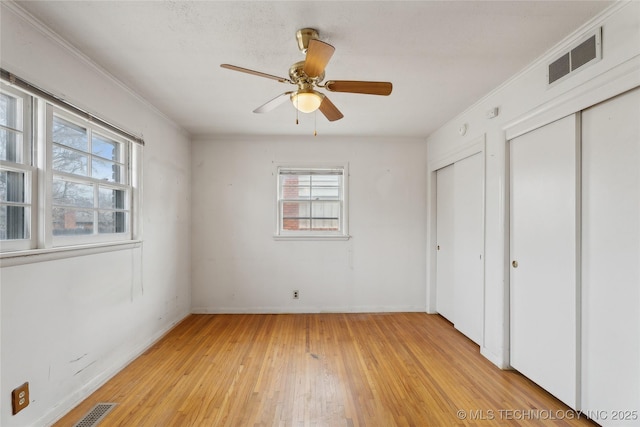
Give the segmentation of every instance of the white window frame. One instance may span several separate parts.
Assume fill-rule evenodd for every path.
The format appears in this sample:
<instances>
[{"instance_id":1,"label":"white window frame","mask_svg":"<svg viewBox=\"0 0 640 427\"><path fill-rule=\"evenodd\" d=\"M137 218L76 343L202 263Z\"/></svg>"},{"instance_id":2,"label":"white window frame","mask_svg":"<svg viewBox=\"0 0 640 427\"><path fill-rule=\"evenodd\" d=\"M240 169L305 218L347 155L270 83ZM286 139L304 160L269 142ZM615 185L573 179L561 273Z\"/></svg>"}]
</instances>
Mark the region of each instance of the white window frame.
<instances>
[{"instance_id":1,"label":"white window frame","mask_svg":"<svg viewBox=\"0 0 640 427\"><path fill-rule=\"evenodd\" d=\"M8 251L15 251L32 249L36 247L37 237L38 232L37 227L37 204L35 195L37 194L37 170L33 167L21 164L16 164L9 162L0 161L0 167L3 171L18 172L23 173L25 177L25 181L24 185L25 189L25 201L21 203L11 202L6 202L6 205L17 206L21 206L29 210L25 220L29 233L29 237L25 239L20 239L4 240L0 241L0 245L3 252Z\"/></svg>"},{"instance_id":2,"label":"white window frame","mask_svg":"<svg viewBox=\"0 0 640 427\"><path fill-rule=\"evenodd\" d=\"M132 219L133 191L130 179L131 175L130 170L131 147L132 143L117 135L83 118L77 116L59 107L46 103L46 123L45 127L46 137L46 183L44 189L47 201L48 213L44 227L48 231L45 238L51 247L55 247L132 240ZM53 144L52 132L54 115L59 117L66 121L87 129L87 137L89 146L94 133L123 144L123 162L124 183L107 182L91 177L85 177L53 170ZM90 184L94 184L94 206L88 210L94 211L94 229L92 234L68 236L53 236L53 221L52 217L53 201L52 187L55 176L71 182ZM119 233L99 233L97 219L97 194L100 186L126 191L126 200L127 228L125 232ZM92 155L89 151L87 168L91 168Z\"/></svg>"},{"instance_id":3,"label":"white window frame","mask_svg":"<svg viewBox=\"0 0 640 427\"><path fill-rule=\"evenodd\" d=\"M348 222L349 167L348 163L344 162L338 163L315 163L311 164L291 163L279 163L275 165L276 188L275 207L275 215L276 221L275 228L274 239L279 240L348 240L350 237L348 230L349 220ZM308 170L311 173L317 173L323 171L335 171L340 170L342 173L342 186L340 189L340 205L339 230L301 230L297 231L289 230L285 230L283 226L283 204L286 200L282 194L282 187L280 181L280 177L281 171L294 170L303 173Z\"/></svg>"},{"instance_id":4,"label":"white window frame","mask_svg":"<svg viewBox=\"0 0 640 427\"><path fill-rule=\"evenodd\" d=\"M0 87L1 91L21 101L21 115L18 129L7 127L2 128L16 133L20 133L22 138L21 162L0 161L0 170L23 173L25 177L25 195L23 203L6 202L2 205L21 206L29 210L25 218L26 225L29 231L29 237L25 239L0 240L0 248L2 252L9 251L18 251L36 248L38 231L37 224L38 210L37 197L37 170L33 165L33 158L32 154L33 148L32 138L33 118L33 110L32 97L22 91L13 88L3 83Z\"/></svg>"},{"instance_id":5,"label":"white window frame","mask_svg":"<svg viewBox=\"0 0 640 427\"><path fill-rule=\"evenodd\" d=\"M0 240L0 267L37 262L136 247L140 247L142 235L142 160L144 141L122 130L63 101L59 102L50 94L32 86L23 87L5 78L3 69L3 79L0 88L9 95L21 99L23 107L22 130L2 126L15 132L22 132L22 163L0 160L0 167L4 170L23 173L25 177L25 194L24 203L2 201L2 205L24 206L29 208L29 218L25 218L29 231L29 239ZM121 158L117 162L122 170L122 182L117 182L91 177L86 177L53 170L53 152L52 127L54 114L65 120L87 129L88 139L93 134L122 144ZM53 176L76 182L93 184L94 192L93 206L86 209L93 212L94 221L92 234L67 236L53 236ZM125 213L126 231L118 233L99 232L98 214L110 211ZM100 188L104 188L125 191L124 207L101 206L99 200ZM87 153L88 163L87 167L91 169L91 158L111 161L91 152L90 140Z\"/></svg>"}]
</instances>

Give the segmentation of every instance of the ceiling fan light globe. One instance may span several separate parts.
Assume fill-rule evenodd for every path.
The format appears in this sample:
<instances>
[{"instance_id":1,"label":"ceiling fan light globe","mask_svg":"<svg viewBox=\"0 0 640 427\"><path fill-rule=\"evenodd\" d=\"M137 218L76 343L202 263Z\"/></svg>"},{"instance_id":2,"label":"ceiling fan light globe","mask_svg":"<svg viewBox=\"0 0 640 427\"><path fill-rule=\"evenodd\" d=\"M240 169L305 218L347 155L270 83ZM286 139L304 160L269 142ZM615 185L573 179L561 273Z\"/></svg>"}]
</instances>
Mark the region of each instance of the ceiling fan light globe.
<instances>
[{"instance_id":1,"label":"ceiling fan light globe","mask_svg":"<svg viewBox=\"0 0 640 427\"><path fill-rule=\"evenodd\" d=\"M323 100L323 95L315 91L295 91L291 96L291 101L295 108L304 113L310 113L316 111L320 106Z\"/></svg>"}]
</instances>

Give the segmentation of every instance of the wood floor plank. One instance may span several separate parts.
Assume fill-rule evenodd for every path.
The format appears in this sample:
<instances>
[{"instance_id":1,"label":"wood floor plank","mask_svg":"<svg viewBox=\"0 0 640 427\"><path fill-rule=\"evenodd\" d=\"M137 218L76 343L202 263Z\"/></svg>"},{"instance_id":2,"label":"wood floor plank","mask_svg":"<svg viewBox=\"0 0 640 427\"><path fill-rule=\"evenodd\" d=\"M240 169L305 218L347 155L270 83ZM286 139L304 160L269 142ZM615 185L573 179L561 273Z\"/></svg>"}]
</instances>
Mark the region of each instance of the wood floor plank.
<instances>
[{"instance_id":1,"label":"wood floor plank","mask_svg":"<svg viewBox=\"0 0 640 427\"><path fill-rule=\"evenodd\" d=\"M458 332L441 316L416 313L387 314L191 315L137 359L54 425L71 427L98 402L117 402L118 406L104 419L100 426L285 426L345 426L349 427L368 426L595 426L517 372L500 370L480 355L477 346Z\"/></svg>"}]
</instances>

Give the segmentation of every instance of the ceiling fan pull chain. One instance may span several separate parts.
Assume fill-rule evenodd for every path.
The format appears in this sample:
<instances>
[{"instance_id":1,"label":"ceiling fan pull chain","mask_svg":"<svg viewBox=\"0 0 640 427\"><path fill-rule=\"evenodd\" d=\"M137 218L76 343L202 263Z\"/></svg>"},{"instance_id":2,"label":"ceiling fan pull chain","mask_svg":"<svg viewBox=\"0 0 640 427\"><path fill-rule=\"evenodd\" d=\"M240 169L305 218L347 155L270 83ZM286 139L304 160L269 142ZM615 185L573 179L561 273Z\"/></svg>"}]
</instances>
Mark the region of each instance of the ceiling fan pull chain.
<instances>
[{"instance_id":1,"label":"ceiling fan pull chain","mask_svg":"<svg viewBox=\"0 0 640 427\"><path fill-rule=\"evenodd\" d=\"M299 123L298 116L299 112L298 107L298 99L296 96L296 125L300 124Z\"/></svg>"},{"instance_id":2,"label":"ceiling fan pull chain","mask_svg":"<svg viewBox=\"0 0 640 427\"><path fill-rule=\"evenodd\" d=\"M314 113L314 137L317 136L317 110L315 110Z\"/></svg>"}]
</instances>

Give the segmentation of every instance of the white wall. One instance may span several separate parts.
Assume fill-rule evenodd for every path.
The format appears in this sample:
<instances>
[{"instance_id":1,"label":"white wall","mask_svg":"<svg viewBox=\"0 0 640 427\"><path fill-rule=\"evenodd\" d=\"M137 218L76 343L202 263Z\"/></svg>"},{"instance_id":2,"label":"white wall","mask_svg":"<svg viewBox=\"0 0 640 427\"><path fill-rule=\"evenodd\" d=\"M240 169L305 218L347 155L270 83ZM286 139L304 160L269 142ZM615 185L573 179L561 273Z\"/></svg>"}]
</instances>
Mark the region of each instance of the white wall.
<instances>
[{"instance_id":1,"label":"white wall","mask_svg":"<svg viewBox=\"0 0 640 427\"><path fill-rule=\"evenodd\" d=\"M427 311L435 312L435 278L431 269L435 266L435 254L433 250L435 239L435 200L434 181L435 169L462 157L472 141L484 136L486 142L485 237L485 300L484 337L481 350L484 355L499 366L507 367L509 362L508 321L508 250L507 185L506 132L535 127L535 121L541 122L580 110L640 84L640 2L622 2L615 5L560 43L532 65L439 129L428 138L427 158L429 162L428 187L429 219L427 253L428 274L427 281ZM546 87L546 64L599 25L602 25L603 59L550 88ZM499 117L487 119L486 112L495 107L499 107ZM466 122L469 131L462 137L457 130Z\"/></svg>"},{"instance_id":2,"label":"white wall","mask_svg":"<svg viewBox=\"0 0 640 427\"><path fill-rule=\"evenodd\" d=\"M190 141L186 134L148 105L75 53L45 29L39 29L3 2L1 9L1 66L21 77L136 134L143 134L146 142L143 155L143 243L141 247L56 260L4 267L0 271L1 339L0 426L45 426L65 413L190 312ZM10 391L26 381L30 382L31 404L16 416L11 415Z\"/></svg>"},{"instance_id":3,"label":"white wall","mask_svg":"<svg viewBox=\"0 0 640 427\"><path fill-rule=\"evenodd\" d=\"M338 138L302 136L298 138L287 138L202 139L194 141L192 147L192 190L195 195L192 206L192 304L194 312L308 312L425 311L425 258L426 148L422 139ZM307 163L316 162L349 162L349 231L352 237L349 241L274 241L276 206L275 162ZM300 290L300 300L292 300L293 289Z\"/></svg>"}]
</instances>

